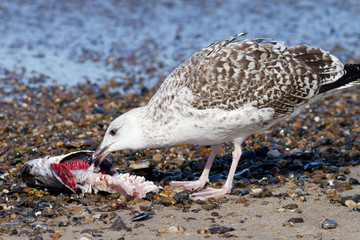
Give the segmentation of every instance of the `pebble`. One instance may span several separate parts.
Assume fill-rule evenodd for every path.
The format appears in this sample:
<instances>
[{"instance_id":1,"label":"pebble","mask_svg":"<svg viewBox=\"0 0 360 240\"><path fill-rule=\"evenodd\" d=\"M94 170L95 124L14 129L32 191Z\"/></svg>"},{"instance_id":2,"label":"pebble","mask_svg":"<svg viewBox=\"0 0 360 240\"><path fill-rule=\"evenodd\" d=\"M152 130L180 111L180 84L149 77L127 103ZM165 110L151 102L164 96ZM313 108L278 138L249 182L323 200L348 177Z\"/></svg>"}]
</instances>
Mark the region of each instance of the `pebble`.
<instances>
[{"instance_id":1,"label":"pebble","mask_svg":"<svg viewBox=\"0 0 360 240\"><path fill-rule=\"evenodd\" d=\"M238 197L235 201L235 203L239 204L244 203L246 203L246 198L242 196Z\"/></svg>"},{"instance_id":2,"label":"pebble","mask_svg":"<svg viewBox=\"0 0 360 240\"><path fill-rule=\"evenodd\" d=\"M129 230L127 226L125 224L121 218L122 217L118 217L112 224L111 223L110 230L117 231L125 230Z\"/></svg>"},{"instance_id":3,"label":"pebble","mask_svg":"<svg viewBox=\"0 0 360 240\"><path fill-rule=\"evenodd\" d=\"M104 114L105 113L105 109L100 107L93 107L92 112L92 113L97 114Z\"/></svg>"},{"instance_id":4,"label":"pebble","mask_svg":"<svg viewBox=\"0 0 360 240\"><path fill-rule=\"evenodd\" d=\"M232 192L233 195L239 196L243 196L249 194L250 191L246 189L233 189Z\"/></svg>"},{"instance_id":5,"label":"pebble","mask_svg":"<svg viewBox=\"0 0 360 240\"><path fill-rule=\"evenodd\" d=\"M194 201L199 204L204 204L207 200L208 202L208 199L204 197L191 197L190 199Z\"/></svg>"},{"instance_id":6,"label":"pebble","mask_svg":"<svg viewBox=\"0 0 360 240\"><path fill-rule=\"evenodd\" d=\"M298 207L298 205L293 203L294 204L290 204L283 206L284 209L288 209L292 210L293 209L297 209Z\"/></svg>"},{"instance_id":7,"label":"pebble","mask_svg":"<svg viewBox=\"0 0 360 240\"><path fill-rule=\"evenodd\" d=\"M32 228L37 231L44 233L48 231L48 226L44 224L34 224Z\"/></svg>"},{"instance_id":8,"label":"pebble","mask_svg":"<svg viewBox=\"0 0 360 240\"><path fill-rule=\"evenodd\" d=\"M269 150L267 154L269 156L276 158L280 156L281 154L278 150L274 149L276 150Z\"/></svg>"},{"instance_id":9,"label":"pebble","mask_svg":"<svg viewBox=\"0 0 360 240\"><path fill-rule=\"evenodd\" d=\"M317 240L322 240L323 239L322 234L323 233L318 233L312 237L314 238L312 239Z\"/></svg>"},{"instance_id":10,"label":"pebble","mask_svg":"<svg viewBox=\"0 0 360 240\"><path fill-rule=\"evenodd\" d=\"M297 218L291 218L286 222L297 223L304 223L304 222L303 218L299 217L295 217Z\"/></svg>"},{"instance_id":11,"label":"pebble","mask_svg":"<svg viewBox=\"0 0 360 240\"><path fill-rule=\"evenodd\" d=\"M336 175L336 180L342 181L346 181L346 176L344 175L338 175L337 177Z\"/></svg>"},{"instance_id":12,"label":"pebble","mask_svg":"<svg viewBox=\"0 0 360 240\"><path fill-rule=\"evenodd\" d=\"M165 206L168 206L176 204L178 202L173 198L169 197L165 197L161 199L161 203Z\"/></svg>"},{"instance_id":13,"label":"pebble","mask_svg":"<svg viewBox=\"0 0 360 240\"><path fill-rule=\"evenodd\" d=\"M205 230L206 232L210 232L212 234L222 234L226 233L230 231L234 231L235 229L231 227L221 226L215 226L217 227L212 227Z\"/></svg>"},{"instance_id":14,"label":"pebble","mask_svg":"<svg viewBox=\"0 0 360 240\"><path fill-rule=\"evenodd\" d=\"M18 236L28 235L26 236L31 235L33 234L33 231L31 230L25 229L23 229L18 232Z\"/></svg>"},{"instance_id":15,"label":"pebble","mask_svg":"<svg viewBox=\"0 0 360 240\"><path fill-rule=\"evenodd\" d=\"M142 163L137 163L131 164L129 165L129 169L133 170L146 169L150 167L149 163L147 162L140 162Z\"/></svg>"},{"instance_id":16,"label":"pebble","mask_svg":"<svg viewBox=\"0 0 360 240\"><path fill-rule=\"evenodd\" d=\"M9 231L9 235L17 235L18 233L17 229L15 228L14 228Z\"/></svg>"},{"instance_id":17,"label":"pebble","mask_svg":"<svg viewBox=\"0 0 360 240\"><path fill-rule=\"evenodd\" d=\"M80 236L79 240L94 240L95 239L91 234L87 233L82 233Z\"/></svg>"},{"instance_id":18,"label":"pebble","mask_svg":"<svg viewBox=\"0 0 360 240\"><path fill-rule=\"evenodd\" d=\"M178 203L184 203L185 201L189 199L190 194L186 191L179 191L181 192L177 192L173 197L174 200Z\"/></svg>"},{"instance_id":19,"label":"pebble","mask_svg":"<svg viewBox=\"0 0 360 240\"><path fill-rule=\"evenodd\" d=\"M159 153L155 154L154 154L152 158L153 161L161 161L163 159L163 155Z\"/></svg>"},{"instance_id":20,"label":"pebble","mask_svg":"<svg viewBox=\"0 0 360 240\"><path fill-rule=\"evenodd\" d=\"M49 207L45 207L41 213L41 216L50 218L54 216L55 214L53 210Z\"/></svg>"},{"instance_id":21,"label":"pebble","mask_svg":"<svg viewBox=\"0 0 360 240\"><path fill-rule=\"evenodd\" d=\"M345 201L345 205L350 208L354 208L357 207L357 203L354 201L349 199Z\"/></svg>"},{"instance_id":22,"label":"pebble","mask_svg":"<svg viewBox=\"0 0 360 240\"><path fill-rule=\"evenodd\" d=\"M152 210L152 206L150 205L141 205L140 208L141 211L146 211L144 212L148 211L151 211Z\"/></svg>"},{"instance_id":23,"label":"pebble","mask_svg":"<svg viewBox=\"0 0 360 240\"><path fill-rule=\"evenodd\" d=\"M36 235L33 240L43 240L44 239L42 235L38 234L40 235Z\"/></svg>"},{"instance_id":24,"label":"pebble","mask_svg":"<svg viewBox=\"0 0 360 240\"><path fill-rule=\"evenodd\" d=\"M257 196L260 196L263 192L264 191L260 188L255 188L250 190L250 194Z\"/></svg>"},{"instance_id":25,"label":"pebble","mask_svg":"<svg viewBox=\"0 0 360 240\"><path fill-rule=\"evenodd\" d=\"M335 220L327 219L323 221L321 225L322 228L325 229L333 229L337 227L338 225L336 221Z\"/></svg>"},{"instance_id":26,"label":"pebble","mask_svg":"<svg viewBox=\"0 0 360 240\"><path fill-rule=\"evenodd\" d=\"M226 216L233 217L238 217L239 216L238 213L234 212L230 212L226 214Z\"/></svg>"},{"instance_id":27,"label":"pebble","mask_svg":"<svg viewBox=\"0 0 360 240\"><path fill-rule=\"evenodd\" d=\"M219 216L219 213L217 212L211 212L211 216Z\"/></svg>"},{"instance_id":28,"label":"pebble","mask_svg":"<svg viewBox=\"0 0 360 240\"><path fill-rule=\"evenodd\" d=\"M185 228L181 226L168 226L166 227L161 227L157 229L157 232L161 234L162 233L175 233L184 232L185 230Z\"/></svg>"},{"instance_id":29,"label":"pebble","mask_svg":"<svg viewBox=\"0 0 360 240\"><path fill-rule=\"evenodd\" d=\"M359 185L360 184L359 180L351 177L349 179L349 184L352 185Z\"/></svg>"}]
</instances>

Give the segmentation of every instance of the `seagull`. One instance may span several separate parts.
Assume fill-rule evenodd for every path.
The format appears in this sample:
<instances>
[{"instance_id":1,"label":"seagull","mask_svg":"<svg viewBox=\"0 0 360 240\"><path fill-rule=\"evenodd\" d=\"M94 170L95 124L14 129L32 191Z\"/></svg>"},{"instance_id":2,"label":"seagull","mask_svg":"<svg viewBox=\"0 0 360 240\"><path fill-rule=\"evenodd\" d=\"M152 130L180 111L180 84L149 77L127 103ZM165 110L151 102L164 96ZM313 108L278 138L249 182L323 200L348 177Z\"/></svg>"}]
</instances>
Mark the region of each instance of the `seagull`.
<instances>
[{"instance_id":1,"label":"seagull","mask_svg":"<svg viewBox=\"0 0 360 240\"><path fill-rule=\"evenodd\" d=\"M339 90L360 84L360 64L344 64L335 56L320 48L304 45L287 46L284 42L261 38L251 39L238 39L245 34L241 33L224 40L216 42L198 51L174 70L165 80L146 106L135 108L116 118L109 126L100 146L93 156L99 164L110 152L126 149L141 149L165 147L183 144L206 145L211 145L210 153L204 169L197 181L171 181L170 185L177 186L184 185L187 190L193 191L197 189L202 189L192 195L210 198L230 193L235 172L242 153L241 144L248 137L253 134L264 130L285 119L297 115L304 106ZM231 142L235 145L232 154L232 163L225 184L220 188L203 188L209 180L209 172L221 143Z\"/></svg>"}]
</instances>

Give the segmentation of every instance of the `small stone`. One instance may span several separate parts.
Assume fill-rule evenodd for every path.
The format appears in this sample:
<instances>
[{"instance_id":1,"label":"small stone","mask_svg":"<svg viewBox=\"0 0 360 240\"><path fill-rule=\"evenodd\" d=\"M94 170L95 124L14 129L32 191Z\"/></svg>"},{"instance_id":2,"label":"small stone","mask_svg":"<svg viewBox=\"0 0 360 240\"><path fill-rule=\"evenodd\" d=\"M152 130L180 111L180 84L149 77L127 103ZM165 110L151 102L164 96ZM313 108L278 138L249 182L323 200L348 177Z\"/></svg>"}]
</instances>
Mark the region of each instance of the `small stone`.
<instances>
[{"instance_id":1,"label":"small stone","mask_svg":"<svg viewBox=\"0 0 360 240\"><path fill-rule=\"evenodd\" d=\"M87 233L84 233L80 235L80 240L94 240L95 239L91 234Z\"/></svg>"},{"instance_id":2,"label":"small stone","mask_svg":"<svg viewBox=\"0 0 360 240\"><path fill-rule=\"evenodd\" d=\"M338 175L337 177L336 175L336 180L342 181L346 181L346 176L344 175Z\"/></svg>"},{"instance_id":3,"label":"small stone","mask_svg":"<svg viewBox=\"0 0 360 240\"><path fill-rule=\"evenodd\" d=\"M152 206L150 205L141 205L140 208L141 211L151 211L152 210Z\"/></svg>"},{"instance_id":4,"label":"small stone","mask_svg":"<svg viewBox=\"0 0 360 240\"><path fill-rule=\"evenodd\" d=\"M168 227L162 227L157 229L157 232L160 233L177 233L179 232L179 228L175 226L170 226Z\"/></svg>"},{"instance_id":5,"label":"small stone","mask_svg":"<svg viewBox=\"0 0 360 240\"><path fill-rule=\"evenodd\" d=\"M211 216L219 216L219 213L217 212L211 212Z\"/></svg>"},{"instance_id":6,"label":"small stone","mask_svg":"<svg viewBox=\"0 0 360 240\"><path fill-rule=\"evenodd\" d=\"M234 228L222 226L216 226L218 227L213 227L206 230L207 231L208 231L212 234L223 234L230 231L234 231Z\"/></svg>"},{"instance_id":7,"label":"small stone","mask_svg":"<svg viewBox=\"0 0 360 240\"><path fill-rule=\"evenodd\" d=\"M9 235L17 235L18 233L17 229L15 228L14 228L9 231Z\"/></svg>"},{"instance_id":8,"label":"small stone","mask_svg":"<svg viewBox=\"0 0 360 240\"><path fill-rule=\"evenodd\" d=\"M255 188L250 190L250 194L255 195L259 195L264 191L260 188Z\"/></svg>"},{"instance_id":9,"label":"small stone","mask_svg":"<svg viewBox=\"0 0 360 240\"><path fill-rule=\"evenodd\" d=\"M58 232L48 235L51 237L49 238L56 239L57 239L61 237L61 233L59 232Z\"/></svg>"},{"instance_id":10,"label":"small stone","mask_svg":"<svg viewBox=\"0 0 360 240\"><path fill-rule=\"evenodd\" d=\"M104 114L105 113L105 109L100 107L93 107L92 112L94 114Z\"/></svg>"},{"instance_id":11,"label":"small stone","mask_svg":"<svg viewBox=\"0 0 360 240\"><path fill-rule=\"evenodd\" d=\"M198 204L203 204L208 201L207 198L203 197L192 197L191 199L197 203Z\"/></svg>"},{"instance_id":12,"label":"small stone","mask_svg":"<svg viewBox=\"0 0 360 240\"><path fill-rule=\"evenodd\" d=\"M239 196L243 196L249 194L249 190L245 189L233 189L232 192L233 195ZM236 184L239 185L240 181Z\"/></svg>"},{"instance_id":13,"label":"small stone","mask_svg":"<svg viewBox=\"0 0 360 240\"><path fill-rule=\"evenodd\" d=\"M358 207L356 207L352 210L359 212L360 212L360 208Z\"/></svg>"},{"instance_id":14,"label":"small stone","mask_svg":"<svg viewBox=\"0 0 360 240\"><path fill-rule=\"evenodd\" d=\"M296 188L295 190L295 194L298 196L302 196L305 195L304 190L300 188Z\"/></svg>"},{"instance_id":15,"label":"small stone","mask_svg":"<svg viewBox=\"0 0 360 240\"><path fill-rule=\"evenodd\" d=\"M327 219L323 221L321 225L322 228L325 229L333 229L337 227L338 225L336 221L335 220Z\"/></svg>"},{"instance_id":16,"label":"small stone","mask_svg":"<svg viewBox=\"0 0 360 240\"><path fill-rule=\"evenodd\" d=\"M244 203L246 203L246 201L245 197L241 196L235 200L235 203L239 204Z\"/></svg>"},{"instance_id":17,"label":"small stone","mask_svg":"<svg viewBox=\"0 0 360 240\"><path fill-rule=\"evenodd\" d=\"M186 230L184 227L180 226L178 228L179 233L180 232L185 232Z\"/></svg>"},{"instance_id":18,"label":"small stone","mask_svg":"<svg viewBox=\"0 0 360 240\"><path fill-rule=\"evenodd\" d=\"M287 205L286 205L282 208L287 209L293 210L291 209L297 209L298 207L298 205L296 204L289 204Z\"/></svg>"},{"instance_id":19,"label":"small stone","mask_svg":"<svg viewBox=\"0 0 360 240\"><path fill-rule=\"evenodd\" d=\"M358 179L353 178L349 178L349 184L352 185L359 185L360 183Z\"/></svg>"},{"instance_id":20,"label":"small stone","mask_svg":"<svg viewBox=\"0 0 360 240\"><path fill-rule=\"evenodd\" d=\"M317 233L314 237L313 235L313 239L316 240L322 240L322 233Z\"/></svg>"},{"instance_id":21,"label":"small stone","mask_svg":"<svg viewBox=\"0 0 360 240\"><path fill-rule=\"evenodd\" d=\"M300 196L299 199L299 201L304 202L308 201L306 200L308 199L304 196Z\"/></svg>"},{"instance_id":22,"label":"small stone","mask_svg":"<svg viewBox=\"0 0 360 240\"><path fill-rule=\"evenodd\" d=\"M269 150L267 153L267 155L275 158L279 157L281 154L278 150L274 149L276 150Z\"/></svg>"},{"instance_id":23,"label":"small stone","mask_svg":"<svg viewBox=\"0 0 360 240\"><path fill-rule=\"evenodd\" d=\"M24 230L20 230L18 234L18 236L28 235L32 235L33 233L34 232L28 229L22 229Z\"/></svg>"},{"instance_id":24,"label":"small stone","mask_svg":"<svg viewBox=\"0 0 360 240\"><path fill-rule=\"evenodd\" d=\"M255 159L256 155L257 154L253 151L246 150L242 152L241 157L241 161L248 159L249 160Z\"/></svg>"},{"instance_id":25,"label":"small stone","mask_svg":"<svg viewBox=\"0 0 360 240\"><path fill-rule=\"evenodd\" d=\"M90 234L91 234L91 235L95 233L94 229L88 228L89 229L84 229L79 233L83 234L87 234L85 233Z\"/></svg>"},{"instance_id":26,"label":"small stone","mask_svg":"<svg viewBox=\"0 0 360 240\"><path fill-rule=\"evenodd\" d=\"M60 227L67 227L68 226L68 222L60 221L58 225Z\"/></svg>"},{"instance_id":27,"label":"small stone","mask_svg":"<svg viewBox=\"0 0 360 240\"><path fill-rule=\"evenodd\" d=\"M204 209L208 211L213 210L219 208L219 204L215 202L209 202L205 204L201 207Z\"/></svg>"},{"instance_id":28,"label":"small stone","mask_svg":"<svg viewBox=\"0 0 360 240\"><path fill-rule=\"evenodd\" d=\"M129 167L132 171L133 170L146 169L150 167L148 162L140 162L142 163L138 163L130 164Z\"/></svg>"},{"instance_id":29,"label":"small stone","mask_svg":"<svg viewBox=\"0 0 360 240\"><path fill-rule=\"evenodd\" d=\"M178 227L174 226L170 226L168 229L168 232L171 233L177 233L178 231Z\"/></svg>"},{"instance_id":30,"label":"small stone","mask_svg":"<svg viewBox=\"0 0 360 240\"><path fill-rule=\"evenodd\" d=\"M170 197L164 197L161 201L162 204L166 206L168 206L173 205L177 203L176 200Z\"/></svg>"},{"instance_id":31,"label":"small stone","mask_svg":"<svg viewBox=\"0 0 360 240\"><path fill-rule=\"evenodd\" d=\"M34 224L32 227L34 230L44 233L48 230L48 227L44 224Z\"/></svg>"},{"instance_id":32,"label":"small stone","mask_svg":"<svg viewBox=\"0 0 360 240\"><path fill-rule=\"evenodd\" d=\"M177 203L183 203L184 201L189 199L189 193L186 191L181 191L177 193L176 193L173 198Z\"/></svg>"},{"instance_id":33,"label":"small stone","mask_svg":"<svg viewBox=\"0 0 360 240\"><path fill-rule=\"evenodd\" d=\"M290 222L284 222L283 225L285 227L294 227L294 223Z\"/></svg>"},{"instance_id":34,"label":"small stone","mask_svg":"<svg viewBox=\"0 0 360 240\"><path fill-rule=\"evenodd\" d=\"M42 235L38 235L34 237L34 240L43 240L44 239Z\"/></svg>"},{"instance_id":35,"label":"small stone","mask_svg":"<svg viewBox=\"0 0 360 240\"><path fill-rule=\"evenodd\" d=\"M116 231L124 230L128 230L127 226L125 224L121 218L122 217L118 217L112 224L110 227L111 230Z\"/></svg>"},{"instance_id":36,"label":"small stone","mask_svg":"<svg viewBox=\"0 0 360 240\"><path fill-rule=\"evenodd\" d=\"M154 199L155 193L151 192L147 192L149 193L146 193L145 197L143 199L150 201L152 201ZM126 199L125 200L126 202Z\"/></svg>"},{"instance_id":37,"label":"small stone","mask_svg":"<svg viewBox=\"0 0 360 240\"><path fill-rule=\"evenodd\" d=\"M157 152L154 156L153 154L152 160L155 161L161 161L163 158L162 154L158 153Z\"/></svg>"},{"instance_id":38,"label":"small stone","mask_svg":"<svg viewBox=\"0 0 360 240\"><path fill-rule=\"evenodd\" d=\"M238 217L238 213L234 212L230 212L225 215L227 216L234 217Z\"/></svg>"},{"instance_id":39,"label":"small stone","mask_svg":"<svg viewBox=\"0 0 360 240\"><path fill-rule=\"evenodd\" d=\"M41 215L44 217L48 217L50 218L54 216L54 211L49 207L45 207L42 212Z\"/></svg>"},{"instance_id":40,"label":"small stone","mask_svg":"<svg viewBox=\"0 0 360 240\"><path fill-rule=\"evenodd\" d=\"M345 174L350 174L351 172L349 167L343 167L339 169Z\"/></svg>"},{"instance_id":41,"label":"small stone","mask_svg":"<svg viewBox=\"0 0 360 240\"><path fill-rule=\"evenodd\" d=\"M295 218L291 218L286 222L297 223L303 223L304 222L303 218L299 217Z\"/></svg>"},{"instance_id":42,"label":"small stone","mask_svg":"<svg viewBox=\"0 0 360 240\"><path fill-rule=\"evenodd\" d=\"M357 207L357 203L355 201L348 199L350 200L346 200L345 203L345 205L348 207L353 208Z\"/></svg>"}]
</instances>

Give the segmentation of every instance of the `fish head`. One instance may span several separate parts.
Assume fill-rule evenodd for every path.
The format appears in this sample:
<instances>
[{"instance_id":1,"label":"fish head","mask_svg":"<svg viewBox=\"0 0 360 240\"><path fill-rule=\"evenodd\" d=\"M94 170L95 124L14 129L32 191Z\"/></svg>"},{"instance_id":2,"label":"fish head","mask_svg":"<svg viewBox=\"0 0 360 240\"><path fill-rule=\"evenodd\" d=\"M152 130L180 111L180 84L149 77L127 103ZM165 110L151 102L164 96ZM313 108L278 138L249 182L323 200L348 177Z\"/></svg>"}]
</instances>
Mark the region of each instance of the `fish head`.
<instances>
[{"instance_id":1,"label":"fish head","mask_svg":"<svg viewBox=\"0 0 360 240\"><path fill-rule=\"evenodd\" d=\"M89 167L93 165L93 151L79 151L64 155L53 157L48 157L40 158L29 161L23 165L20 171L20 175L24 181L30 186L38 186L56 189L63 189L65 188L75 193L81 186L85 176L94 173L94 168ZM113 175L117 173L108 157L98 166L98 171L104 174Z\"/></svg>"},{"instance_id":2,"label":"fish head","mask_svg":"<svg viewBox=\"0 0 360 240\"><path fill-rule=\"evenodd\" d=\"M52 157L46 156L47 157L30 160L22 166L20 170L20 175L23 181L30 186L34 187L38 186L42 187L46 187L60 189L64 187L64 184L60 181L51 167L51 163L55 163L60 161L60 159L56 157Z\"/></svg>"}]
</instances>

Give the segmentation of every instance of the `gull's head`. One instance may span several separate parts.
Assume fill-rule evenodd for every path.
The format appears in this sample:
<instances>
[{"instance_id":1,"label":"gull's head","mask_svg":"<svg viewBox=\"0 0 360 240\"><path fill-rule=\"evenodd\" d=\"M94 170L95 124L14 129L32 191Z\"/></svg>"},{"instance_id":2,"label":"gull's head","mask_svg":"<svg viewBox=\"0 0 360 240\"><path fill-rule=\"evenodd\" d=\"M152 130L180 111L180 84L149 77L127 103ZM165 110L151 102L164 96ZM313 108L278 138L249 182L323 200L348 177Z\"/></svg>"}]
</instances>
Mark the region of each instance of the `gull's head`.
<instances>
[{"instance_id":1,"label":"gull's head","mask_svg":"<svg viewBox=\"0 0 360 240\"><path fill-rule=\"evenodd\" d=\"M94 159L102 161L103 157L105 158L110 152L127 149L139 149L146 148L146 143L145 145L144 139L141 121L143 120L143 107L139 107L131 110L123 114L115 119L109 126L107 130L100 146L94 154Z\"/></svg>"}]
</instances>

